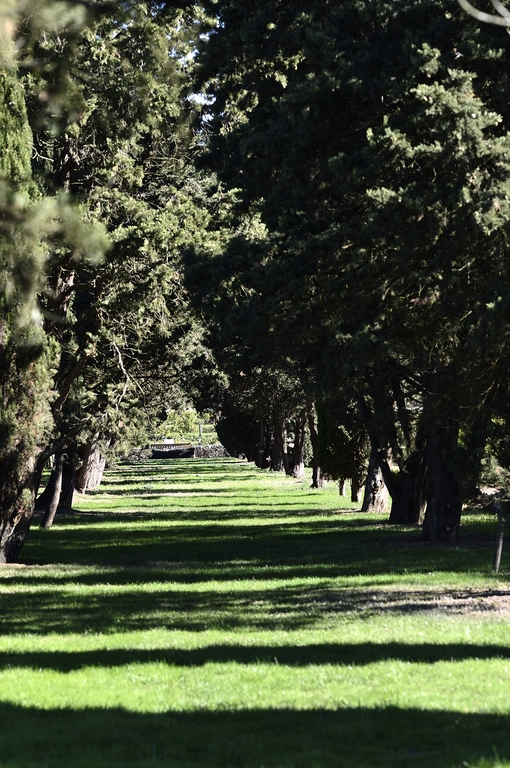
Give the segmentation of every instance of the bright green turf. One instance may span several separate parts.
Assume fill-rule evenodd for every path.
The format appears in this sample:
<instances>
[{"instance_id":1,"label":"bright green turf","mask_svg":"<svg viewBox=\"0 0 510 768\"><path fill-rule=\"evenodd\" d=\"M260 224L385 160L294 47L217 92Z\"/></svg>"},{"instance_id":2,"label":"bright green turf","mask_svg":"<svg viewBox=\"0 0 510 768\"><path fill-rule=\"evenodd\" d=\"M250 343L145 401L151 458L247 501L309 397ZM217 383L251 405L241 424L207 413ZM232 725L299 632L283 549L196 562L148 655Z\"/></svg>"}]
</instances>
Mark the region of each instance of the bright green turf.
<instances>
[{"instance_id":1,"label":"bright green turf","mask_svg":"<svg viewBox=\"0 0 510 768\"><path fill-rule=\"evenodd\" d=\"M386 526L384 516L362 515L340 496L335 485L318 492L295 480L259 471L244 462L224 460L143 461L111 471L99 491L76 501L77 513L57 520L50 532L33 528L23 553L24 564L0 569L0 768L147 767L360 768L406 766L441 768L510 766L510 591L508 587L508 553L498 578L490 572L496 521L490 515L466 515L458 547L423 545L418 529ZM500 610L491 610L492 591L498 593Z\"/></svg>"}]
</instances>

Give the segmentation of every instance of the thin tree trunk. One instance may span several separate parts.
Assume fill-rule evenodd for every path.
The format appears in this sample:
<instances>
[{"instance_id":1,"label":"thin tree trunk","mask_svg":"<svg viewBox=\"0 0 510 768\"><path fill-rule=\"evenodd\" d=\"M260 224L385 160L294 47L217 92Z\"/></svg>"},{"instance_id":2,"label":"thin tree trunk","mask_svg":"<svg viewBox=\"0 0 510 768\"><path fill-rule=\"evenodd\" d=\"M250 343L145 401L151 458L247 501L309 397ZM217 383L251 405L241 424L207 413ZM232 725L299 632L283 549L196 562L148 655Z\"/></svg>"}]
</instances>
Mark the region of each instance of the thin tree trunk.
<instances>
[{"instance_id":1,"label":"thin tree trunk","mask_svg":"<svg viewBox=\"0 0 510 768\"><path fill-rule=\"evenodd\" d=\"M361 492L363 484L360 477L355 476L351 478L351 502L356 503L360 503Z\"/></svg>"},{"instance_id":2,"label":"thin tree trunk","mask_svg":"<svg viewBox=\"0 0 510 768\"><path fill-rule=\"evenodd\" d=\"M62 481L62 488L58 508L64 510L71 510L73 501L77 469L77 461L76 448L68 450L64 459Z\"/></svg>"},{"instance_id":3,"label":"thin tree trunk","mask_svg":"<svg viewBox=\"0 0 510 768\"><path fill-rule=\"evenodd\" d=\"M265 457L264 453L265 439L265 426L264 419L260 418L259 421L259 451L257 465L259 468L263 468L264 464Z\"/></svg>"},{"instance_id":4,"label":"thin tree trunk","mask_svg":"<svg viewBox=\"0 0 510 768\"><path fill-rule=\"evenodd\" d=\"M274 432L275 438L273 448L271 465L271 469L275 471L280 471L284 470L286 474L289 474L289 461L287 447L287 436L284 421L274 419Z\"/></svg>"},{"instance_id":5,"label":"thin tree trunk","mask_svg":"<svg viewBox=\"0 0 510 768\"><path fill-rule=\"evenodd\" d=\"M295 419L294 428L293 468L292 473L295 478L303 478L305 466L304 457L304 450L306 434L306 414L304 411L300 416Z\"/></svg>"},{"instance_id":6,"label":"thin tree trunk","mask_svg":"<svg viewBox=\"0 0 510 768\"><path fill-rule=\"evenodd\" d=\"M325 481L318 459L318 445L319 441L318 437L317 416L315 406L311 400L308 404L308 423L310 435L310 440L312 448L312 488L316 489L324 487Z\"/></svg>"},{"instance_id":7,"label":"thin tree trunk","mask_svg":"<svg viewBox=\"0 0 510 768\"><path fill-rule=\"evenodd\" d=\"M62 487L62 482L64 458L64 452L60 451L56 454L55 461L55 466L48 485L50 485L49 500L44 513L40 526L43 529L48 529L52 526L59 504Z\"/></svg>"},{"instance_id":8,"label":"thin tree trunk","mask_svg":"<svg viewBox=\"0 0 510 768\"><path fill-rule=\"evenodd\" d=\"M76 474L76 451L72 446L57 452L55 466L51 473L46 487L37 499L35 503L35 508L41 510L45 510L45 514L53 499L55 486L56 482L61 482L61 487L57 502L57 507L56 511L52 516L60 510L68 510L72 508L72 503L74 494ZM63 457L61 479L58 481L58 457L61 453ZM53 517L50 523L47 527L50 527L53 521Z\"/></svg>"}]
</instances>

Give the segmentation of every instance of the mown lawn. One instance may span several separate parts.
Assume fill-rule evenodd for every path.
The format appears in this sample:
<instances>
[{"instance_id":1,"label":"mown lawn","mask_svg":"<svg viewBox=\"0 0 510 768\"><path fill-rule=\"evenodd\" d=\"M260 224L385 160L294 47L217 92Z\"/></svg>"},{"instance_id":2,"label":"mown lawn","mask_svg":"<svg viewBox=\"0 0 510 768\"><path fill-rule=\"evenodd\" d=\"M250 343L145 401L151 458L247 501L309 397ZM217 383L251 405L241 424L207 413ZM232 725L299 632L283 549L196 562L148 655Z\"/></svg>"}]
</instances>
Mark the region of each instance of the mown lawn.
<instances>
[{"instance_id":1,"label":"mown lawn","mask_svg":"<svg viewBox=\"0 0 510 768\"><path fill-rule=\"evenodd\" d=\"M339 495L335 484L316 492L306 483L260 471L239 460L141 461L110 472L99 491L75 501L76 513L59 519L49 532L33 527L23 553L23 565L0 568L0 768L184 767L323 768L510 766L510 622L509 553L505 550L500 575L491 572L496 520L490 515L465 515L460 543L456 547L423 545L418 529L386 526L384 517L361 514Z\"/></svg>"}]
</instances>

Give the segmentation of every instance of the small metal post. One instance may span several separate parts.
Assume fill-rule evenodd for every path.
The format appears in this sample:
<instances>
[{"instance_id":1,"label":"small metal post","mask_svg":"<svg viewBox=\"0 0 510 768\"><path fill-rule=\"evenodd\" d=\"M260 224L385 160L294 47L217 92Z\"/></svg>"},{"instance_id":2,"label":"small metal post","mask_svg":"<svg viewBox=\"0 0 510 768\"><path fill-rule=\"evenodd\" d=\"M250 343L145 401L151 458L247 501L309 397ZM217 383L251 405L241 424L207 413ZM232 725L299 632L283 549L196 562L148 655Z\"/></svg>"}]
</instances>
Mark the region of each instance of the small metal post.
<instances>
[{"instance_id":1,"label":"small metal post","mask_svg":"<svg viewBox=\"0 0 510 768\"><path fill-rule=\"evenodd\" d=\"M506 502L501 500L496 501L496 506L498 513L498 527L496 543L496 548L494 558L493 570L496 574L499 572L504 538L504 530L506 514Z\"/></svg>"}]
</instances>

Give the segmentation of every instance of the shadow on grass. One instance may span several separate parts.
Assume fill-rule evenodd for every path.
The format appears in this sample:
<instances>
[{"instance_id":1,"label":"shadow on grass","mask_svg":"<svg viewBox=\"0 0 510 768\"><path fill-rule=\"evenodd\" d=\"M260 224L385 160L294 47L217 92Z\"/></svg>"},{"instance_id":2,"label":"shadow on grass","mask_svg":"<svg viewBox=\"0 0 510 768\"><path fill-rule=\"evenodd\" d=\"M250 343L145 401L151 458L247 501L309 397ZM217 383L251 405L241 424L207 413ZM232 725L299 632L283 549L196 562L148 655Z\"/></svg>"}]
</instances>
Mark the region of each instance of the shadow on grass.
<instances>
[{"instance_id":1,"label":"shadow on grass","mask_svg":"<svg viewBox=\"0 0 510 768\"><path fill-rule=\"evenodd\" d=\"M457 712L407 710L391 707L376 709L361 708L336 710L276 710L171 712L140 714L119 709L43 710L0 704L2 765L15 768L118 768L166 767L193 768L239 766L246 768L355 768L456 768L461 765L490 767L496 763L495 756L510 757L510 732L507 718L492 714L466 714Z\"/></svg>"},{"instance_id":2,"label":"shadow on grass","mask_svg":"<svg viewBox=\"0 0 510 768\"><path fill-rule=\"evenodd\" d=\"M181 525L161 526L162 520L174 520L173 515L154 518L154 526L148 513L145 524L136 529L123 527L121 515L111 514L114 524L91 526L77 517L66 521L65 529L56 527L50 531L32 530L23 552L26 563L44 563L105 566L119 570L119 583L125 583L126 579L138 582L154 580L154 566L161 570L161 577L177 581L205 581L211 578L222 580L250 577L260 579L295 576L306 577L377 575L405 572L409 574L428 573L433 570L464 571L489 570L486 548L429 547L420 545L420 530L396 530L386 527L354 526L347 520L329 515L324 520L281 522L259 525L196 525L185 522ZM100 572L97 577L98 583L104 577Z\"/></svg>"},{"instance_id":3,"label":"shadow on grass","mask_svg":"<svg viewBox=\"0 0 510 768\"><path fill-rule=\"evenodd\" d=\"M125 487L137 487L143 491L144 485L152 483L156 486L165 485L165 492L169 495L176 493L197 493L193 486L197 485L201 486L200 492L220 494L228 493L221 489L201 487L206 483L236 483L240 488L242 493L243 482L253 481L253 477L248 478L234 474L224 475L220 477L188 476L184 478L179 477L175 479L174 473L168 473L163 479L141 476L137 477L138 483L131 479L123 480L115 480L109 479L97 489L87 492L87 496L116 495L129 495ZM270 489L263 489L262 494L271 495ZM158 492L157 486L154 491Z\"/></svg>"},{"instance_id":4,"label":"shadow on grass","mask_svg":"<svg viewBox=\"0 0 510 768\"><path fill-rule=\"evenodd\" d=\"M0 654L0 669L12 668L23 668L59 671L65 673L88 667L123 667L130 664L144 664L161 663L182 667L198 667L209 663L268 664L278 664L295 667L302 667L310 665L336 665L363 666L380 662L395 661L414 663L458 662L473 659L482 660L510 658L510 648L506 646L466 644L410 644L395 642L391 643L329 644L313 644L300 646L262 645L238 646L227 644L191 649L120 649L77 652L50 651L12 652Z\"/></svg>"},{"instance_id":5,"label":"shadow on grass","mask_svg":"<svg viewBox=\"0 0 510 768\"><path fill-rule=\"evenodd\" d=\"M154 585L149 592L127 586L125 591L72 592L59 590L10 593L0 593L1 633L80 633L87 632L106 633L117 631L160 629L197 631L212 630L266 629L290 631L314 626L320 620L336 621L340 616L355 615L362 620L378 615L407 615L443 611L451 614L468 612L485 600L488 610L497 608L497 600L508 600L509 594L499 593L496 599L489 591L449 593L447 602L439 605L436 591L401 591L359 588L342 590L328 588L290 587L251 589L244 592L242 588L223 591L212 589L161 589Z\"/></svg>"}]
</instances>

